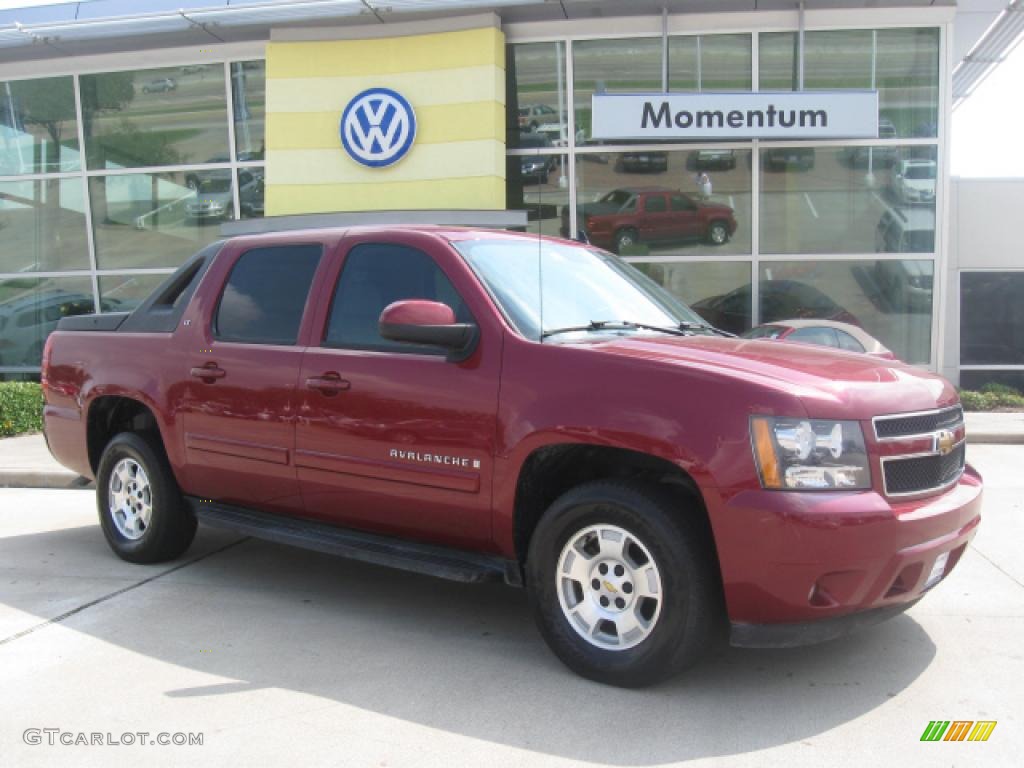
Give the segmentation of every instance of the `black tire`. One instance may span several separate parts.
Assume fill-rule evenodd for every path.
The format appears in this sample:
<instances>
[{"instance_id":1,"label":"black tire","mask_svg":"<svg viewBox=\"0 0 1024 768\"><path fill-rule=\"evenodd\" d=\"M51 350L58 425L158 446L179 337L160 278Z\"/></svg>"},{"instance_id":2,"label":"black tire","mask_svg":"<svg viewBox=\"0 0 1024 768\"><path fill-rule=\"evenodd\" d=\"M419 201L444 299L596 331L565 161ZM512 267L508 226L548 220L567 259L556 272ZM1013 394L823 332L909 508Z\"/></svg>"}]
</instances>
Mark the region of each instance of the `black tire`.
<instances>
[{"instance_id":1,"label":"black tire","mask_svg":"<svg viewBox=\"0 0 1024 768\"><path fill-rule=\"evenodd\" d=\"M555 501L538 524L530 543L526 568L527 585L532 609L541 634L557 657L577 674L602 683L625 687L641 687L664 681L695 663L705 652L719 644L724 614L716 556L706 520L693 502L687 503L657 487L626 482L600 481L577 486ZM557 572L562 553L570 538L592 525L617 525L647 549L656 564L662 583L659 611L648 635L632 647L616 650L599 647L583 637L567 617L560 602Z\"/></svg>"},{"instance_id":2,"label":"black tire","mask_svg":"<svg viewBox=\"0 0 1024 768\"><path fill-rule=\"evenodd\" d=\"M194 538L197 522L184 503L169 465L161 449L138 434L125 432L113 438L103 452L96 475L97 505L101 526L110 548L121 558L132 563L156 563L176 558L186 551ZM120 531L110 509L111 474L125 458L134 461L143 469L149 481L148 498L152 508L150 520L139 538L130 538Z\"/></svg>"},{"instance_id":3,"label":"black tire","mask_svg":"<svg viewBox=\"0 0 1024 768\"><path fill-rule=\"evenodd\" d=\"M639 241L636 231L630 228L625 228L618 230L615 234L614 246L616 254L621 254L623 250L637 244Z\"/></svg>"},{"instance_id":4,"label":"black tire","mask_svg":"<svg viewBox=\"0 0 1024 768\"><path fill-rule=\"evenodd\" d=\"M729 235L728 226L726 222L719 220L711 222L708 228L707 238L709 243L716 245L724 245L729 239Z\"/></svg>"}]
</instances>

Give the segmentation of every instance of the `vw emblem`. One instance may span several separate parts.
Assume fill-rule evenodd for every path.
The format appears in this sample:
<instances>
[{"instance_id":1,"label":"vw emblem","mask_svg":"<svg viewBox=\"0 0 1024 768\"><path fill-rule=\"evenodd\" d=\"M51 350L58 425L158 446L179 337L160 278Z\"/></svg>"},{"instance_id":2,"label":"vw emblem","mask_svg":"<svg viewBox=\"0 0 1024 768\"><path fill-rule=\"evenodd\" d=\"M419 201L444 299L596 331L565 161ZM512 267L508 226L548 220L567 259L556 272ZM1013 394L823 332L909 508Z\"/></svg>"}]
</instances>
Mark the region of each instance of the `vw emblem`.
<instances>
[{"instance_id":1,"label":"vw emblem","mask_svg":"<svg viewBox=\"0 0 1024 768\"><path fill-rule=\"evenodd\" d=\"M342 115L340 126L341 139L346 152L356 161L368 167L386 167L399 161L410 149L415 138L416 120L412 106L404 97L392 90L384 88L371 88L360 93L349 102Z\"/></svg>"}]
</instances>

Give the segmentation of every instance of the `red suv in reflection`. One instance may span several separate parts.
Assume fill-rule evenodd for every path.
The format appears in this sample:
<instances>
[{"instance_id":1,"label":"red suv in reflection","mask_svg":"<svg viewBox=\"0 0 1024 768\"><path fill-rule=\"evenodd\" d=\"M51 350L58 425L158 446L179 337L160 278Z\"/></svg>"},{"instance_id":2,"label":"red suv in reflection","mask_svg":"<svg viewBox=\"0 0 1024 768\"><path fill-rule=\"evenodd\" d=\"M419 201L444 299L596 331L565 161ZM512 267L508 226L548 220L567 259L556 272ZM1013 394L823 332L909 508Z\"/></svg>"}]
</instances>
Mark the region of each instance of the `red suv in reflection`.
<instances>
[{"instance_id":1,"label":"red suv in reflection","mask_svg":"<svg viewBox=\"0 0 1024 768\"><path fill-rule=\"evenodd\" d=\"M725 244L738 228L733 209L727 205L699 201L679 191L657 187L631 187L612 190L595 202L580 204L577 209L577 224L590 242L600 247L620 253L625 249L638 243L656 243L701 240L717 245ZM562 235L568 237L570 233L568 207L562 210Z\"/></svg>"}]
</instances>

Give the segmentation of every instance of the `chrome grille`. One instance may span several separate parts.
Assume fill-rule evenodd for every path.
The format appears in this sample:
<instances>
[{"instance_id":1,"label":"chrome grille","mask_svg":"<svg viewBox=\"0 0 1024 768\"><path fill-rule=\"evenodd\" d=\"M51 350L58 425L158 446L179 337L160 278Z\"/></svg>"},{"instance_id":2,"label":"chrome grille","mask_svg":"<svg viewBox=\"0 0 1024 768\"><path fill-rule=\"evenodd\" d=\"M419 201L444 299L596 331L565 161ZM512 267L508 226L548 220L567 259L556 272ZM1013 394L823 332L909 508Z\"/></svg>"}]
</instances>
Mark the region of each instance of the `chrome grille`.
<instances>
[{"instance_id":1,"label":"chrome grille","mask_svg":"<svg viewBox=\"0 0 1024 768\"><path fill-rule=\"evenodd\" d=\"M927 412L876 417L873 421L876 437L880 440L897 439L913 436L927 435L942 429L954 429L963 424L963 412L960 404L946 409Z\"/></svg>"},{"instance_id":2,"label":"chrome grille","mask_svg":"<svg viewBox=\"0 0 1024 768\"><path fill-rule=\"evenodd\" d=\"M965 468L965 443L961 442L947 455L933 454L908 457L887 457L882 459L885 490L887 495L907 495L942 489L957 481Z\"/></svg>"}]
</instances>

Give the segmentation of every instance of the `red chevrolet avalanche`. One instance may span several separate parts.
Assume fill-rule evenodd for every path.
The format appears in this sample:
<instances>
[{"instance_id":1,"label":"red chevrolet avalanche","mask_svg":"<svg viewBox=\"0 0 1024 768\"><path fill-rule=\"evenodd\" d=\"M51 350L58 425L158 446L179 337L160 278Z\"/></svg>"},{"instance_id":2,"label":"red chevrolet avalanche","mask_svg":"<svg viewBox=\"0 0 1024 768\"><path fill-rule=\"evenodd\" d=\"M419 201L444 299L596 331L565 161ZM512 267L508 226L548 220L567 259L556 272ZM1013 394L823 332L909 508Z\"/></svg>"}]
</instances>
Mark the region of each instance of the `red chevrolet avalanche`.
<instances>
[{"instance_id":1,"label":"red chevrolet avalanche","mask_svg":"<svg viewBox=\"0 0 1024 768\"><path fill-rule=\"evenodd\" d=\"M296 231L239 237L209 245L130 313L64 318L45 346L43 375L46 437L57 460L96 482L100 524L113 552L131 562L150 563L182 556L201 522L300 547L467 582L497 580L527 588L540 632L558 657L579 674L615 685L648 685L681 670L726 637L738 646L786 646L821 641L895 615L912 605L954 568L978 527L983 481L965 461L963 416L954 387L936 375L900 363L844 351L737 339L704 324L690 309L615 256L579 243L496 231L428 227L379 227Z\"/></svg>"}]
</instances>

